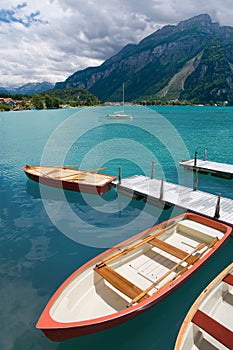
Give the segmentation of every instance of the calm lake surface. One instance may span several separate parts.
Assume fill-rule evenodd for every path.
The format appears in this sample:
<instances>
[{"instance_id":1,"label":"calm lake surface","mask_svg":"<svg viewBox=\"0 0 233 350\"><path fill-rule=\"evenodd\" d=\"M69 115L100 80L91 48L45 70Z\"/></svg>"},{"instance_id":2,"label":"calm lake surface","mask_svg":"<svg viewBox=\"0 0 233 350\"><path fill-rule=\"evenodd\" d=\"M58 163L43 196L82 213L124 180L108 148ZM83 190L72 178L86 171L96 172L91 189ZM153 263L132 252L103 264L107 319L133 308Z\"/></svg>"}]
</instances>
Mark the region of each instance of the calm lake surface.
<instances>
[{"instance_id":1,"label":"calm lake surface","mask_svg":"<svg viewBox=\"0 0 233 350\"><path fill-rule=\"evenodd\" d=\"M119 166L123 177L138 174L150 176L152 159L155 161L155 177L160 179L164 177L166 181L193 186L193 175L179 166L179 160L193 158L194 152L198 151L198 157L203 159L204 149L208 147L207 158L214 161L233 164L233 107L130 107L125 111L134 115L133 120L108 120L105 115L118 109L103 107L96 108L55 110L47 111L4 112L0 114L0 136L1 174L0 183L1 199L0 268L0 350L86 350L97 349L172 350L183 318L194 300L207 284L225 267L233 261L233 239L228 240L227 244L198 272L183 286L172 295L149 311L126 323L103 332L58 343L53 342L46 338L41 331L36 329L35 325L45 305L62 282L81 265L107 248L153 225L181 213L179 208L163 210L118 194L113 189L101 197L71 192L39 185L27 179L22 169L24 164L35 165L42 164L47 165L76 164L82 169L91 169L106 168L103 172L117 176ZM233 180L220 179L209 175L199 175L198 189L233 199Z\"/></svg>"}]
</instances>

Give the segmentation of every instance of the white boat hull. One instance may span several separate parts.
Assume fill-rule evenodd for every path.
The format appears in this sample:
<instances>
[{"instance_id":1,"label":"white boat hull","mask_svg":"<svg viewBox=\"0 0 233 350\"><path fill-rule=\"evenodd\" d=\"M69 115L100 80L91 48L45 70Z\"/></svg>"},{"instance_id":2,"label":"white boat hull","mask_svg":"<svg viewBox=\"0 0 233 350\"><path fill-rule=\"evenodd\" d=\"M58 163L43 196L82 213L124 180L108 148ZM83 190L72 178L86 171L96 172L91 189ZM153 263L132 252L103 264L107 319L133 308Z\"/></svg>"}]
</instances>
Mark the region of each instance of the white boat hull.
<instances>
[{"instance_id":1,"label":"white boat hull","mask_svg":"<svg viewBox=\"0 0 233 350\"><path fill-rule=\"evenodd\" d=\"M50 338L59 341L65 339L95 332L114 326L130 319L153 306L166 297L182 284L218 249L229 236L232 228L206 218L193 214L185 214L147 230L136 236L103 253L90 261L76 271L67 279L50 300L36 325Z\"/></svg>"}]
</instances>

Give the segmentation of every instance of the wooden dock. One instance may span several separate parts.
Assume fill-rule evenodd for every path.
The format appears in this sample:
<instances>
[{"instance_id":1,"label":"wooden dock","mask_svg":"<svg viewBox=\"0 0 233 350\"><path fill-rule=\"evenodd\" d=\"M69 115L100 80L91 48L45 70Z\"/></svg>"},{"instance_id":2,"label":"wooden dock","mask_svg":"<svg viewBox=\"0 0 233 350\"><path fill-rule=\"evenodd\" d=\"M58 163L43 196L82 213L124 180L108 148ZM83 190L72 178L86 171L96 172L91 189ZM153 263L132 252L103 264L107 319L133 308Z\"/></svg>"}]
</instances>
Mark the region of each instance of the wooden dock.
<instances>
[{"instance_id":1,"label":"wooden dock","mask_svg":"<svg viewBox=\"0 0 233 350\"><path fill-rule=\"evenodd\" d=\"M175 184L152 178L140 175L136 175L131 177L122 179L119 181L114 181L113 184L119 193L122 193L131 197L146 199L151 204L162 207L166 205L171 206L175 205L183 209L192 211L196 213L220 220L221 221L228 224L233 225L233 200L226 198L219 198L219 196L196 190L195 191L191 188L181 185ZM217 204L220 204L218 208Z\"/></svg>"},{"instance_id":2,"label":"wooden dock","mask_svg":"<svg viewBox=\"0 0 233 350\"><path fill-rule=\"evenodd\" d=\"M205 160L195 159L196 158L193 159L179 162L179 164L185 168L185 169L194 171L197 169L199 172L207 174L209 173L213 176L229 179L233 179L233 165L229 164L222 163Z\"/></svg>"}]
</instances>

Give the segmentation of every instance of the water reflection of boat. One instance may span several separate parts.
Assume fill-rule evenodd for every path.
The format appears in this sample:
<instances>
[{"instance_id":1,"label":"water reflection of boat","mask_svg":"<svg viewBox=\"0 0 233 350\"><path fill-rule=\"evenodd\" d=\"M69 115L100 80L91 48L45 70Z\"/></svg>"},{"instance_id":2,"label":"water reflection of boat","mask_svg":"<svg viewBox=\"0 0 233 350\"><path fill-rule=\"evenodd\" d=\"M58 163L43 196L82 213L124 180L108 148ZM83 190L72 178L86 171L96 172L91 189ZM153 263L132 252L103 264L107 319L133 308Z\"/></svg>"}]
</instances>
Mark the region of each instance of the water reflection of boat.
<instances>
[{"instance_id":1,"label":"water reflection of boat","mask_svg":"<svg viewBox=\"0 0 233 350\"><path fill-rule=\"evenodd\" d=\"M128 197L115 191L115 188L112 188L111 190L103 194L100 198L112 205L111 202L115 203L113 204L118 210L113 211L118 215L122 215L122 220L124 220L124 224L126 223L129 212L131 213L135 212L135 216L139 215L141 211L143 211L150 216L154 218L154 224L160 216L164 211L165 216L164 220L169 216L172 209L166 206L162 207L156 207L152 205L147 205L146 201L140 200L136 200L133 196L129 201L129 197ZM26 190L28 195L35 199L39 199L50 200L58 202L62 201L62 202L66 201L71 204L73 204L83 212L89 212L93 211L96 206L98 207L98 197L95 197L94 205L90 206L87 202L89 197L85 196L93 196L90 194L86 194L83 198L83 194L79 192L67 191L60 191L60 189L39 184L36 182L29 180L26 183ZM111 215L103 212L99 212L99 218L106 219L105 215ZM130 215L129 221L133 219ZM169 213L165 213L169 208ZM118 224L122 226L122 222ZM100 206L104 204L101 202ZM181 209L179 212L183 212Z\"/></svg>"},{"instance_id":2,"label":"water reflection of boat","mask_svg":"<svg viewBox=\"0 0 233 350\"><path fill-rule=\"evenodd\" d=\"M49 301L37 323L37 328L41 329L49 339L57 341L97 332L122 323L138 315L142 312L153 307L179 287L199 269L221 246L229 238L232 228L213 220L194 214L186 213L151 228L129 239L106 251L88 262L77 270L62 284Z\"/></svg>"},{"instance_id":3,"label":"water reflection of boat","mask_svg":"<svg viewBox=\"0 0 233 350\"><path fill-rule=\"evenodd\" d=\"M58 188L48 186L32 181L29 178L26 183L26 190L28 195L35 199L41 199L55 201L57 202L62 201L67 201L68 203L72 203L80 205L87 205L86 201L81 192L67 191L62 191ZM104 194L100 197L107 201L112 201L116 198L117 194L113 187L112 189ZM85 196L92 196L92 194L85 194ZM95 203L97 199L95 196Z\"/></svg>"},{"instance_id":4,"label":"water reflection of boat","mask_svg":"<svg viewBox=\"0 0 233 350\"><path fill-rule=\"evenodd\" d=\"M41 199L47 201L51 201L58 204L60 208L66 205L66 204L71 207L78 216L85 222L87 222L94 219L95 226L102 227L104 226L109 228L127 225L145 209L150 218L154 217L154 224L161 212L161 208L157 213L156 208L149 206L145 207L145 203L142 201L129 200L129 198L122 195L118 195L114 188L104 194L100 197L94 196L91 194L83 194L79 192L66 191L62 191L58 188L42 185L30 180L28 180L26 184L26 190L28 195L35 199ZM111 210L103 210L105 205L109 206ZM117 220L120 216L121 220Z\"/></svg>"},{"instance_id":5,"label":"water reflection of boat","mask_svg":"<svg viewBox=\"0 0 233 350\"><path fill-rule=\"evenodd\" d=\"M25 165L23 169L27 176L32 180L48 186L60 188L67 190L79 192L83 192L101 195L110 190L112 186L112 181L115 180L115 176L111 176L103 174L99 174L98 170L94 171L77 170L70 167L60 166L31 166Z\"/></svg>"}]
</instances>

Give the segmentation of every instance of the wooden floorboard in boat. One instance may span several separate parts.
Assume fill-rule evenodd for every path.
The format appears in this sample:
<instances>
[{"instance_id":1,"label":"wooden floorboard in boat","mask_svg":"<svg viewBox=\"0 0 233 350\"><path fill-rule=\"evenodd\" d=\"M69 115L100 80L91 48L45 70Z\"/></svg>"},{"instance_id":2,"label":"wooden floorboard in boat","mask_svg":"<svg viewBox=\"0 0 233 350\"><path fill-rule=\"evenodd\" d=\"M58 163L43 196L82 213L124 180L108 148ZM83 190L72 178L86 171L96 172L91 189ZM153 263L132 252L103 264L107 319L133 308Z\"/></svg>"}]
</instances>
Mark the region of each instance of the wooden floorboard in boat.
<instances>
[{"instance_id":1,"label":"wooden floorboard in boat","mask_svg":"<svg viewBox=\"0 0 233 350\"><path fill-rule=\"evenodd\" d=\"M145 254L137 258L137 259L130 263L130 266L135 270L136 270L139 275L143 277L149 281L153 283L162 275L163 275L173 268L180 260L173 255L171 255L163 251L161 253L160 251L148 250ZM169 277L170 277L176 273L172 273Z\"/></svg>"}]
</instances>

